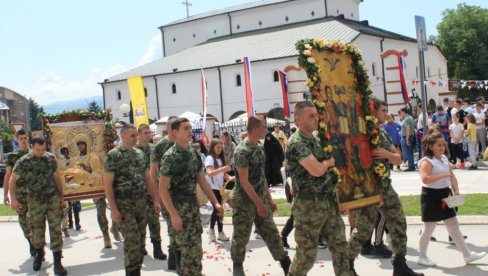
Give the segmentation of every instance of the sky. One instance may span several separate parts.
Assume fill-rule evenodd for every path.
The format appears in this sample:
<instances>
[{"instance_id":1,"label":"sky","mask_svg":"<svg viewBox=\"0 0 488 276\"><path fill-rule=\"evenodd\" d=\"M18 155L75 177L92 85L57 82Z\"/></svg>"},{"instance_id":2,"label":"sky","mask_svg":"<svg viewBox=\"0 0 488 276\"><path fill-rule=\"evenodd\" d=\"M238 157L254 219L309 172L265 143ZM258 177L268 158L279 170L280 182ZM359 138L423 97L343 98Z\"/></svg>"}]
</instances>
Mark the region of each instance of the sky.
<instances>
[{"instance_id":1,"label":"sky","mask_svg":"<svg viewBox=\"0 0 488 276\"><path fill-rule=\"evenodd\" d=\"M102 89L98 83L109 77L162 57L161 42L161 35L158 27L186 16L186 9L181 0L146 0L142 1L112 0L97 1L93 0L77 1L55 0L25 0L21 1L2 1L0 8L0 86L7 87L35 100L42 105L68 99L81 99L102 94ZM442 19L442 12L449 8L453 9L461 2L488 8L488 1L484 0L459 1L451 0L364 0L360 5L360 20L368 20L370 25L405 35L415 37L414 15L425 16L428 36L437 34L436 26ZM253 1L250 0L191 0L190 15Z\"/></svg>"}]
</instances>

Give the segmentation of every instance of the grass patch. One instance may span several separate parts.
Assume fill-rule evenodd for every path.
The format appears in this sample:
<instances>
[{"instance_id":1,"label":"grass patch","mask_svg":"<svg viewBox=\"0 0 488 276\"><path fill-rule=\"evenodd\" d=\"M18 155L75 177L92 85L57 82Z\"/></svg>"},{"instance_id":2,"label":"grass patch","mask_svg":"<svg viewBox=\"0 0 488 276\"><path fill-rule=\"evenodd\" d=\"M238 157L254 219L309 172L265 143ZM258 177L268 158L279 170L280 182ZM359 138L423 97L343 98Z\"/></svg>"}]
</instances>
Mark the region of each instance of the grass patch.
<instances>
[{"instance_id":1,"label":"grass patch","mask_svg":"<svg viewBox=\"0 0 488 276\"><path fill-rule=\"evenodd\" d=\"M14 216L18 214L13 210L12 210L10 205L0 204L0 216ZM82 202L81 204L82 208L94 205L94 203L90 202Z\"/></svg>"},{"instance_id":2,"label":"grass patch","mask_svg":"<svg viewBox=\"0 0 488 276\"><path fill-rule=\"evenodd\" d=\"M458 208L458 215L488 215L488 194L466 194L465 197L466 204ZM420 216L420 196L416 195L410 196L400 196L404 211L406 216ZM290 216L291 212L291 205L287 203L286 199L276 199L273 201L277 204L278 210L274 214L274 216L279 217L285 217ZM225 217L232 217L232 211L225 213Z\"/></svg>"}]
</instances>

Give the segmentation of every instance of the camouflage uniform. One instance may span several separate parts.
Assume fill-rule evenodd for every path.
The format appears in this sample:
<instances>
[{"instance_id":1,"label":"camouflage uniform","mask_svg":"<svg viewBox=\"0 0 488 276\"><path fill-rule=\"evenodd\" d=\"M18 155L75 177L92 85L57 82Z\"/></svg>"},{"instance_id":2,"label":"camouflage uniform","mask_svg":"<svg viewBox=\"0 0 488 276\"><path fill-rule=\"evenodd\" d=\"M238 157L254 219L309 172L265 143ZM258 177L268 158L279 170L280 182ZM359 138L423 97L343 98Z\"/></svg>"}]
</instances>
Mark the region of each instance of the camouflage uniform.
<instances>
[{"instance_id":1,"label":"camouflage uniform","mask_svg":"<svg viewBox=\"0 0 488 276\"><path fill-rule=\"evenodd\" d=\"M384 205L379 208L380 212L386 216L387 226L389 230L392 241L393 256L405 256L407 250L406 247L407 240L406 231L406 220L399 197L391 185L390 173L388 170L388 183L385 187L381 187L383 191L383 197ZM356 219L356 226L351 235L349 242L349 259L355 259L359 253L365 241L367 241L371 235L378 210L376 206L368 206L354 211ZM379 146L389 151L390 149L395 148L389 135L380 127L380 142ZM389 169L390 165L389 162L385 160L385 167Z\"/></svg>"},{"instance_id":2,"label":"camouflage uniform","mask_svg":"<svg viewBox=\"0 0 488 276\"><path fill-rule=\"evenodd\" d=\"M107 204L105 200L105 197L101 198L93 199L93 201L96 207L97 211L97 219L99 226L101 230L104 235L109 232L108 231L108 225L109 223L106 214Z\"/></svg>"},{"instance_id":3,"label":"camouflage uniform","mask_svg":"<svg viewBox=\"0 0 488 276\"><path fill-rule=\"evenodd\" d=\"M231 245L231 256L234 263L241 264L245 261L246 246L250 238L253 222L259 230L259 232L266 244L274 259L280 261L287 258L288 254L282 247L278 230L273 219L273 215L265 191L265 174L264 170L265 164L265 155L262 145L253 145L247 138L237 146L234 156L234 162L236 169L236 184L233 190L233 215L232 220L234 228ZM266 206L269 214L265 217L258 216L256 207L241 186L239 176L237 172L238 168L249 169L248 180L261 200Z\"/></svg>"},{"instance_id":4,"label":"camouflage uniform","mask_svg":"<svg viewBox=\"0 0 488 276\"><path fill-rule=\"evenodd\" d=\"M28 203L30 226L32 232L31 241L36 249L42 249L45 244L45 230L46 226L45 222L47 218L49 226L50 240L50 247L53 252L58 252L62 250L63 242L61 228L61 222L63 215L60 205L60 197L55 184L53 174L57 169L57 163L54 156L50 153L46 153L41 157L37 157L30 153L25 155L17 161L13 170L16 175L20 176L19 181L23 181L26 185L28 196Z\"/></svg>"},{"instance_id":5,"label":"camouflage uniform","mask_svg":"<svg viewBox=\"0 0 488 276\"><path fill-rule=\"evenodd\" d=\"M16 196L18 201L22 207L18 213L19 219L19 223L24 235L28 240L31 235L31 232L28 213L28 202L27 198L28 198L27 188L24 179L20 178L17 183L16 188ZM19 149L9 153L6 158L6 167L10 167L13 169L17 161L26 154L28 153L28 151L24 152Z\"/></svg>"},{"instance_id":6,"label":"camouflage uniform","mask_svg":"<svg viewBox=\"0 0 488 276\"><path fill-rule=\"evenodd\" d=\"M164 155L160 166L159 177L164 176L170 178L170 183L168 191L174 206L183 223L183 229L180 231L175 231L171 226L171 221L169 217L168 224L171 227L170 234L173 239L175 252L181 252L181 259L180 263L182 275L189 275L196 276L201 275L202 267L201 261L203 256L201 235L203 232L201 221L199 208L196 196L196 185L198 181L198 174L202 171L203 165L201 159L193 148L185 149L181 148L178 144L174 144Z\"/></svg>"},{"instance_id":7,"label":"camouflage uniform","mask_svg":"<svg viewBox=\"0 0 488 276\"><path fill-rule=\"evenodd\" d=\"M345 234L345 226L338 210L335 193L335 178L330 171L319 177L312 176L299 162L308 156L312 155L320 162L325 160L325 154L318 139L314 137L308 137L298 131L289 138L286 154L288 170L290 174L295 195L293 209L293 215L295 219L295 240L297 244L296 253L289 272L289 276L306 275L312 267L317 255L317 250L319 235L325 238L332 256L335 275L351 275L347 255L347 244Z\"/></svg>"},{"instance_id":8,"label":"camouflage uniform","mask_svg":"<svg viewBox=\"0 0 488 276\"><path fill-rule=\"evenodd\" d=\"M122 234L124 238L124 266L130 271L140 269L143 261L143 254L147 223L146 212L147 206L145 198L146 194L144 175L148 168L145 158L144 153L138 149L131 150L127 149L122 146L118 146L107 153L105 158L104 167L105 173L114 173L113 187L115 202L121 214L122 219L119 225Z\"/></svg>"}]
</instances>

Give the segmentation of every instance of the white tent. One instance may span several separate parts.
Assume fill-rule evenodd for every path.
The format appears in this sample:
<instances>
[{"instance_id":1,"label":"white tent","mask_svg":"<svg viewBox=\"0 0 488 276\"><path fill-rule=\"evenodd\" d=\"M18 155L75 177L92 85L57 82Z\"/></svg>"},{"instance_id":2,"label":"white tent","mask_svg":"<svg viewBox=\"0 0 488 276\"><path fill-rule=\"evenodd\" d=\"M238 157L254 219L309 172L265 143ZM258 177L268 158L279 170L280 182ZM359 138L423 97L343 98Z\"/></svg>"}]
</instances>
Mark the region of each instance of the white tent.
<instances>
[{"instance_id":1,"label":"white tent","mask_svg":"<svg viewBox=\"0 0 488 276\"><path fill-rule=\"evenodd\" d=\"M247 125L248 117L247 113L243 113L243 114L238 116L238 117L231 120L225 122L221 124L221 127L240 126L245 126ZM266 118L266 123L267 127L273 127L279 125L285 126L286 122L284 121L272 118Z\"/></svg>"}]
</instances>

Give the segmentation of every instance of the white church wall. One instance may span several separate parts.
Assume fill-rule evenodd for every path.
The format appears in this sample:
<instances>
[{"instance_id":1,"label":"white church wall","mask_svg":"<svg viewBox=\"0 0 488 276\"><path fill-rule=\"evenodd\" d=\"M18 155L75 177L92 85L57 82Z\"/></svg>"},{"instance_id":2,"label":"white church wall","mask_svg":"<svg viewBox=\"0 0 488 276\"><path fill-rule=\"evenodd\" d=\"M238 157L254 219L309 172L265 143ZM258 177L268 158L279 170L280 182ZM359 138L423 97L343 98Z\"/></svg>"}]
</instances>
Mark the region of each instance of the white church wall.
<instances>
[{"instance_id":1,"label":"white church wall","mask_svg":"<svg viewBox=\"0 0 488 276\"><path fill-rule=\"evenodd\" d=\"M357 45L360 50L361 50L366 67L368 71L368 75L371 83L370 87L373 91L373 95L378 98L384 100L384 85L382 80L383 76L381 57L381 46L380 42L381 38L372 36L364 35L360 35L353 43ZM373 71L373 65L375 69Z\"/></svg>"},{"instance_id":2,"label":"white church wall","mask_svg":"<svg viewBox=\"0 0 488 276\"><path fill-rule=\"evenodd\" d=\"M360 20L359 11L359 5L361 1L359 0L350 0L332 1L328 0L330 1L327 1L327 7L328 15L331 16L337 16L341 14L343 14L346 19L359 20Z\"/></svg>"},{"instance_id":3,"label":"white church wall","mask_svg":"<svg viewBox=\"0 0 488 276\"><path fill-rule=\"evenodd\" d=\"M104 88L105 108L111 108L114 119L118 119L122 121L129 122L129 117L124 117L120 110L120 105L125 104L130 104L130 97L126 80L123 81L120 81L108 83L103 84ZM120 100L118 97L119 91L121 96Z\"/></svg>"},{"instance_id":4,"label":"white church wall","mask_svg":"<svg viewBox=\"0 0 488 276\"><path fill-rule=\"evenodd\" d=\"M168 56L175 53L190 47L204 42L210 39L230 34L229 18L227 14L223 14L187 22L175 25L169 26L163 28L164 34L164 43L165 55Z\"/></svg>"},{"instance_id":5,"label":"white church wall","mask_svg":"<svg viewBox=\"0 0 488 276\"><path fill-rule=\"evenodd\" d=\"M261 29L310 20L323 17L325 16L325 5L323 0L302 0L300 1L292 1L245 10L233 12L231 13L232 21L232 27L233 33L237 33Z\"/></svg>"}]
</instances>

